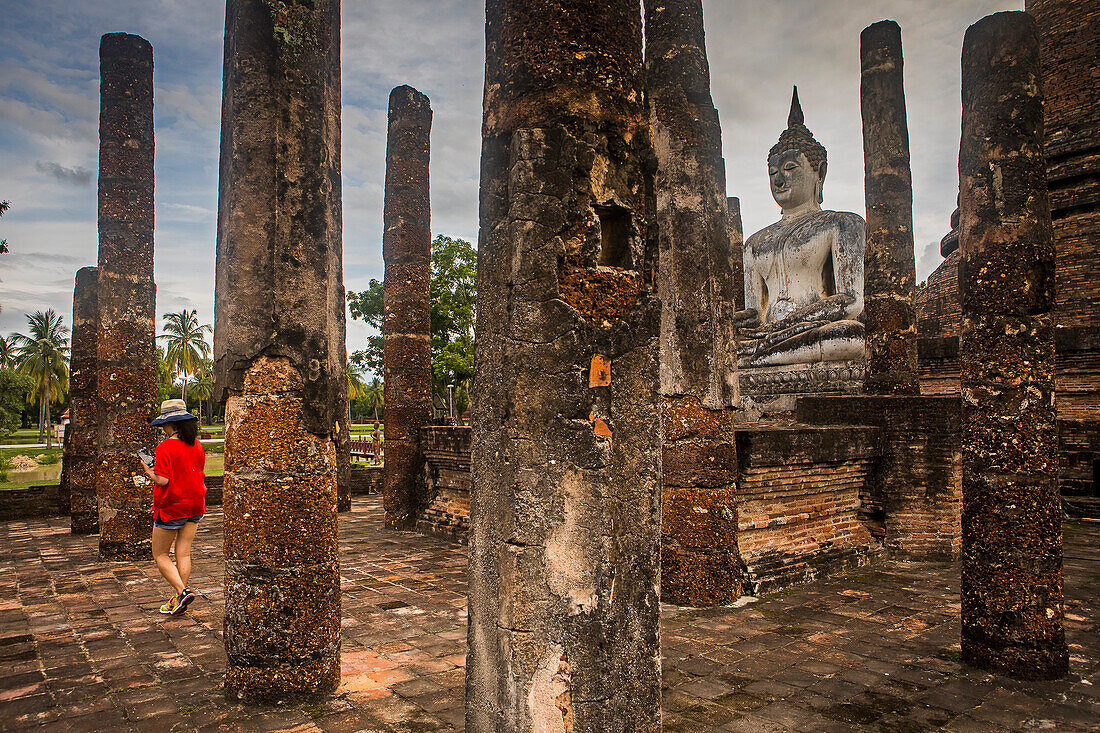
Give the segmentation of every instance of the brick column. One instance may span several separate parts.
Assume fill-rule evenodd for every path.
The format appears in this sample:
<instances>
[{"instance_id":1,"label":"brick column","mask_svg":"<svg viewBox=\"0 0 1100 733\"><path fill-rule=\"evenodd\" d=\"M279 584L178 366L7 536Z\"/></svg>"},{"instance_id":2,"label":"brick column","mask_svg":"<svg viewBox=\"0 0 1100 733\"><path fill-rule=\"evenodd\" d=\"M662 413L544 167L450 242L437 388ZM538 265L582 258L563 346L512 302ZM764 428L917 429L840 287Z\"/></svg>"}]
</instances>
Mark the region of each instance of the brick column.
<instances>
[{"instance_id":1,"label":"brick column","mask_svg":"<svg viewBox=\"0 0 1100 733\"><path fill-rule=\"evenodd\" d=\"M320 698L335 691L340 679L340 596L337 525L338 425L344 423L347 385L344 371L340 196L340 5L334 0L317 0L309 4L269 3L262 0L228 0L226 22L214 340L216 398L226 402L225 484L224 489L226 599L225 603L226 691L229 698L261 702Z\"/></svg>"},{"instance_id":2,"label":"brick column","mask_svg":"<svg viewBox=\"0 0 1100 733\"><path fill-rule=\"evenodd\" d=\"M574 3L488 0L478 268L477 361L474 380L469 608L466 724L469 730L653 732L660 730L659 552L661 430L658 412L658 300L652 273L657 264L649 115L644 103L641 20L637 2L625 0Z\"/></svg>"},{"instance_id":3,"label":"brick column","mask_svg":"<svg viewBox=\"0 0 1100 733\"><path fill-rule=\"evenodd\" d=\"M113 560L133 560L151 557L152 488L135 453L141 446L153 451L158 433L149 423L158 411L155 358L154 210L153 58L151 44L137 36L114 32L101 37L101 93L98 204L99 247L97 285L98 332L97 336L98 458L96 481L101 557Z\"/></svg>"},{"instance_id":4,"label":"brick column","mask_svg":"<svg viewBox=\"0 0 1100 733\"><path fill-rule=\"evenodd\" d=\"M900 27L893 21L881 21L865 28L861 34L861 100L865 170L866 238L864 261L864 283L867 368L865 390L872 394L920 394L917 366L915 299L915 264L909 143L903 83L903 63Z\"/></svg>"},{"instance_id":5,"label":"brick column","mask_svg":"<svg viewBox=\"0 0 1100 733\"><path fill-rule=\"evenodd\" d=\"M729 255L734 299L731 305L734 310L741 310L745 309L744 292L744 266L743 255L744 239L739 197L727 197L727 227L730 243Z\"/></svg>"},{"instance_id":6,"label":"brick column","mask_svg":"<svg viewBox=\"0 0 1100 733\"><path fill-rule=\"evenodd\" d=\"M1044 144L1055 248L1056 272L1054 319L1057 343L1057 411L1061 440L1060 484L1063 495L1100 495L1100 485L1096 484L1096 461L1100 459L1100 329L1100 203L1100 86L1095 75L1100 62L1100 6L1093 0L1025 0L1025 10L1035 18L1040 36L1042 83L1044 98Z\"/></svg>"},{"instance_id":7,"label":"brick column","mask_svg":"<svg viewBox=\"0 0 1100 733\"><path fill-rule=\"evenodd\" d=\"M656 195L660 266L657 271L662 305L660 383L665 442L663 448L662 601L695 606L732 603L741 593L741 573L736 541L736 446L732 430L732 411L726 409L737 401L736 345L729 312L736 298L718 114L711 101L701 0L645 0L646 78L657 164Z\"/></svg>"},{"instance_id":8,"label":"brick column","mask_svg":"<svg viewBox=\"0 0 1100 733\"><path fill-rule=\"evenodd\" d=\"M962 658L969 664L1023 678L1054 678L1067 672L1067 650L1063 627L1061 508L1057 488L1057 437L1054 419L1054 335L1049 312L1053 306L1054 258L1042 142L1042 100L1039 81L1039 43L1034 21L1023 12L1006 12L988 16L966 30L962 60L963 123L960 156L960 236L959 295L964 319L960 339L963 408L962 455Z\"/></svg>"},{"instance_id":9,"label":"brick column","mask_svg":"<svg viewBox=\"0 0 1100 733\"><path fill-rule=\"evenodd\" d=\"M74 292L73 319L70 360L70 423L68 427L68 443L65 461L69 478L71 530L73 534L89 534L98 532L98 506L96 494L97 439L97 356L96 341L98 315L97 296L98 268L84 267L77 271Z\"/></svg>"},{"instance_id":10,"label":"brick column","mask_svg":"<svg viewBox=\"0 0 1100 733\"><path fill-rule=\"evenodd\" d=\"M419 446L419 429L432 421L432 393L430 341L430 246L429 138L432 114L428 98L409 86L399 86L390 93L384 212L383 255L385 263L383 298L385 452L383 501L387 526L402 529L414 529L417 516L427 503L423 474L424 458Z\"/></svg>"}]
</instances>

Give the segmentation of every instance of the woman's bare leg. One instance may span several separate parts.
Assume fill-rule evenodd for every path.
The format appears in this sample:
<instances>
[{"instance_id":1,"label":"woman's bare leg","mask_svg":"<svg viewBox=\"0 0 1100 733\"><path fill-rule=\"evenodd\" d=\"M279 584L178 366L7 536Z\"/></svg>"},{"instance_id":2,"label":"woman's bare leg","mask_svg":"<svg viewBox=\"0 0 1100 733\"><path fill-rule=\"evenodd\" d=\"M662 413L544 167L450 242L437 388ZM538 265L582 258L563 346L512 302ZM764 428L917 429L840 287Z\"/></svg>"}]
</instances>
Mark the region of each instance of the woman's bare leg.
<instances>
[{"instance_id":1,"label":"woman's bare leg","mask_svg":"<svg viewBox=\"0 0 1100 733\"><path fill-rule=\"evenodd\" d=\"M187 588L191 572L191 546L199 524L195 522L187 522L178 532L175 541L175 564L183 584L183 588Z\"/></svg>"},{"instance_id":2,"label":"woman's bare leg","mask_svg":"<svg viewBox=\"0 0 1100 733\"><path fill-rule=\"evenodd\" d=\"M171 530L153 526L152 549L156 565L159 572L179 594L186 587L178 570L169 553L174 542L176 541L178 530Z\"/></svg>"}]
</instances>

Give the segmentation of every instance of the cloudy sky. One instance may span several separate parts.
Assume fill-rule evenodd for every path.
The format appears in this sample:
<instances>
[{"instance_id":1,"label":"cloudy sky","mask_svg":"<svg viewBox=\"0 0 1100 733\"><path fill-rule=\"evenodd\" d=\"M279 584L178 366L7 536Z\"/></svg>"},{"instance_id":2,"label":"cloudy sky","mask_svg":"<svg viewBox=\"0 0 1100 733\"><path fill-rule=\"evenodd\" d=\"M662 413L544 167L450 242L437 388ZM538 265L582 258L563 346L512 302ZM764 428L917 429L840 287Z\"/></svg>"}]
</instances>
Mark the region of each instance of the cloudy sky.
<instances>
[{"instance_id":1,"label":"cloudy sky","mask_svg":"<svg viewBox=\"0 0 1100 733\"><path fill-rule=\"evenodd\" d=\"M203 322L212 323L221 73L224 3L217 0L0 1L0 159L4 166L0 197L13 205L0 222L0 238L7 239L12 253L0 257L0 334L25 328L24 312L53 307L70 323L74 271L97 261L96 196L99 37L106 32L134 32L153 43L155 63L157 313L196 307ZM992 11L1022 9L1022 1L981 0L703 0L713 91L723 124L728 194L740 197L746 234L775 221L779 212L768 192L765 155L785 125L792 83L798 85L807 125L830 152L825 206L864 213L859 102L859 32L870 23L889 17L902 25L913 168L918 280L924 279L940 261L937 247L955 203L960 110L959 59L965 27ZM431 172L433 232L476 241L483 53L483 3L476 0L352 0L343 4L343 131L345 283L354 291L382 276L381 227L387 97L391 87L408 83L429 95L434 111ZM362 348L364 325L349 323L349 349Z\"/></svg>"}]
</instances>

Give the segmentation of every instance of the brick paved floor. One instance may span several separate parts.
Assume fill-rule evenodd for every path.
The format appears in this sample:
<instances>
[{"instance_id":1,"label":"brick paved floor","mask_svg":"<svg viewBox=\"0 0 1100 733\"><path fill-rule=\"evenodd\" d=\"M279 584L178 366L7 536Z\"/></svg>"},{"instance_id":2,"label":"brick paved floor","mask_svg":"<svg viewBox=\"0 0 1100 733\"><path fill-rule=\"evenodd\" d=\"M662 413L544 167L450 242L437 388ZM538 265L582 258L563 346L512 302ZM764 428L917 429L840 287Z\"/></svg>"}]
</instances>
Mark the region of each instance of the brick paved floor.
<instances>
[{"instance_id":1,"label":"brick paved floor","mask_svg":"<svg viewBox=\"0 0 1100 733\"><path fill-rule=\"evenodd\" d=\"M250 708L227 702L219 690L224 663L221 634L221 514L212 510L195 543L194 584L204 596L176 620L155 612L168 593L151 564L102 564L96 558L96 537L72 537L64 519L0 522L0 729L99 731L161 730L428 731L461 729L465 625L465 548L436 539L382 529L380 500L358 497L354 513L342 516L344 610L343 683L339 696L324 704L281 709ZM1066 530L1067 631L1072 657L1070 678L1058 682L1022 683L969 670L958 664L958 580L953 566L892 563L772 595L743 607L706 610L664 608L662 624L665 678L665 731L897 731L1100 730L1100 638L1097 611L1100 604L1100 526L1072 524Z\"/></svg>"}]
</instances>

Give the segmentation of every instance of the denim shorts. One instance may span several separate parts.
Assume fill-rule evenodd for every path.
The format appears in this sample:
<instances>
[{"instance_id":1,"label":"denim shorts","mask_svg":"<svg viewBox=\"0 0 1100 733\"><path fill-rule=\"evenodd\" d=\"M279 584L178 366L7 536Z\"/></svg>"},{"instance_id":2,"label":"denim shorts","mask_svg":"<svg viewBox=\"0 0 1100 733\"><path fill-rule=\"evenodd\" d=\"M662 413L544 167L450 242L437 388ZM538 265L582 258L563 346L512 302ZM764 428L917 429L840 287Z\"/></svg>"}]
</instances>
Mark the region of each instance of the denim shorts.
<instances>
[{"instance_id":1,"label":"denim shorts","mask_svg":"<svg viewBox=\"0 0 1100 733\"><path fill-rule=\"evenodd\" d=\"M154 522L154 526L160 528L170 530L180 530L187 522L197 523L205 516L201 514L194 516L185 518L169 520L160 520L158 515Z\"/></svg>"}]
</instances>

